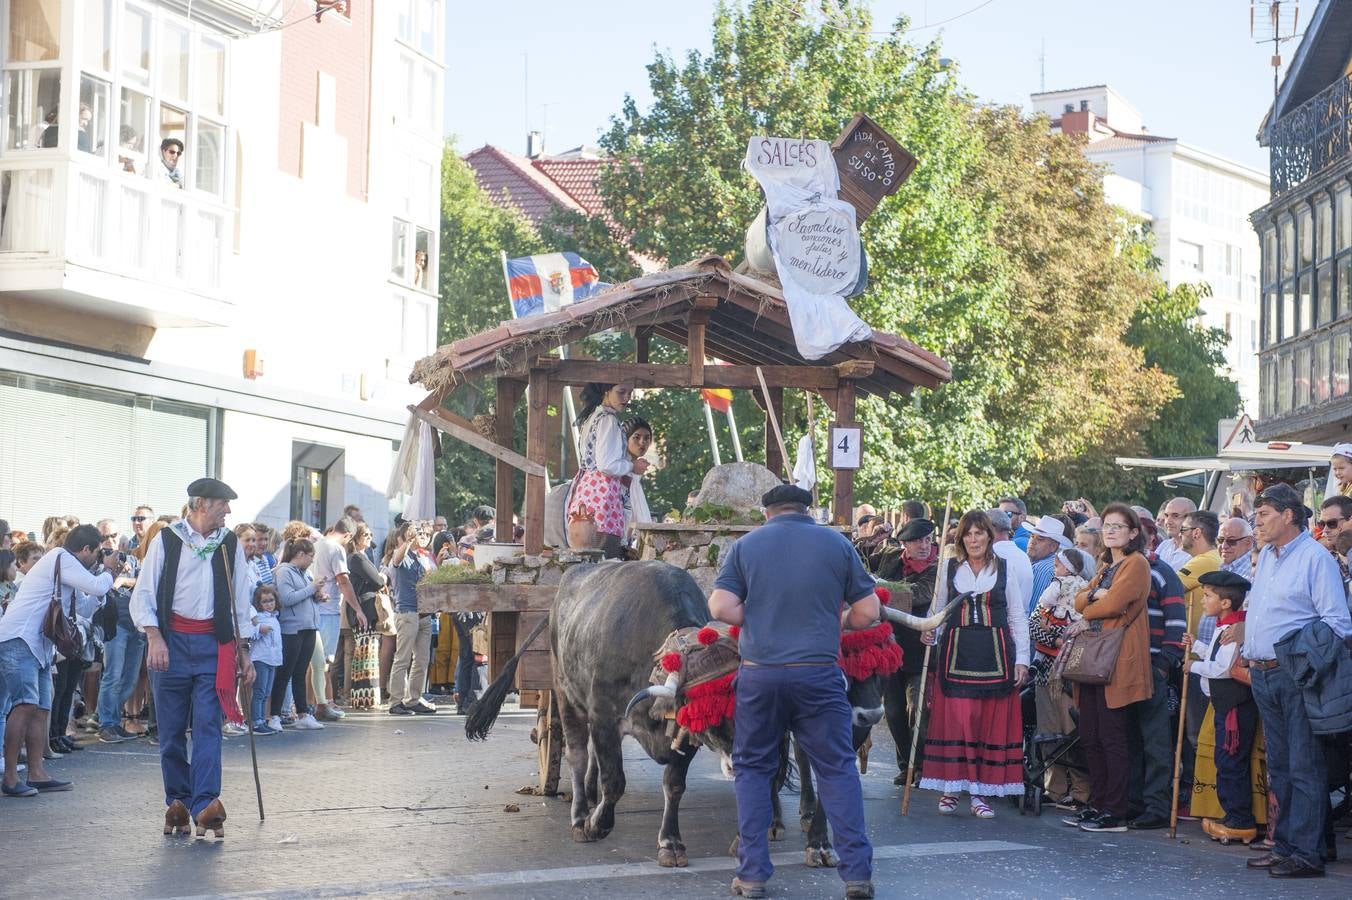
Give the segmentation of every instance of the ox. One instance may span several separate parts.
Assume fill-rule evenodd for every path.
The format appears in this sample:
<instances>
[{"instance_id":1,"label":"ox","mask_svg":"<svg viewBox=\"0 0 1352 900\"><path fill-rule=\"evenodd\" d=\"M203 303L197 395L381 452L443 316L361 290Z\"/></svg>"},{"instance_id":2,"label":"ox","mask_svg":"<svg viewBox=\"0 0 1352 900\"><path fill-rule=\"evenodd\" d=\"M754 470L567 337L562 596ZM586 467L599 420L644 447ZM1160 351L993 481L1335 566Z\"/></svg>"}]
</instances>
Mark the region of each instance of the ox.
<instances>
[{"instance_id":1,"label":"ox","mask_svg":"<svg viewBox=\"0 0 1352 900\"><path fill-rule=\"evenodd\" d=\"M613 828L615 808L625 789L621 741L628 733L656 763L663 765L664 812L658 836L658 861L664 868L689 864L679 827L679 807L690 765L701 743L729 761L732 748L732 719L700 733L699 744L682 735L674 749L663 717L651 715L654 703L672 703L675 687L649 684L655 657L673 630L706 626L711 619L705 594L687 572L659 561L629 562L609 561L571 568L563 576L547 625L550 636L556 695L572 780L571 830L574 841L589 842L605 838ZM515 658L471 709L464 729L471 740L482 740L493 725L515 673ZM850 688L856 736L882 717L880 680L874 677ZM917 631L935 628L945 613L924 619L888 608L887 617ZM830 857L824 817L820 813L822 846ZM518 659L540 629L523 643Z\"/></svg>"}]
</instances>

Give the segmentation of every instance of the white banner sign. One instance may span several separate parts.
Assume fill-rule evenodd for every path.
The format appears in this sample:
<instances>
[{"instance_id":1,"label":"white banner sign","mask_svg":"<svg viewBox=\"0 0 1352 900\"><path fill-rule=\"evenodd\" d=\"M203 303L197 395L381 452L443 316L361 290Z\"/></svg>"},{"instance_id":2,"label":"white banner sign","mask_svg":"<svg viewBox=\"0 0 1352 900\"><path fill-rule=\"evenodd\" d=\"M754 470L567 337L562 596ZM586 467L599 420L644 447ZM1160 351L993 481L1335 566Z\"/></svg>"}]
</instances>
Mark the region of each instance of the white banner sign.
<instances>
[{"instance_id":1,"label":"white banner sign","mask_svg":"<svg viewBox=\"0 0 1352 900\"><path fill-rule=\"evenodd\" d=\"M839 175L827 141L764 137L753 137L748 144L745 164L761 186L767 198L767 229L770 247L781 282L799 352L808 360L819 359L846 342L869 339L872 330L848 308L844 298L860 277L861 253L854 206L838 198Z\"/></svg>"}]
</instances>

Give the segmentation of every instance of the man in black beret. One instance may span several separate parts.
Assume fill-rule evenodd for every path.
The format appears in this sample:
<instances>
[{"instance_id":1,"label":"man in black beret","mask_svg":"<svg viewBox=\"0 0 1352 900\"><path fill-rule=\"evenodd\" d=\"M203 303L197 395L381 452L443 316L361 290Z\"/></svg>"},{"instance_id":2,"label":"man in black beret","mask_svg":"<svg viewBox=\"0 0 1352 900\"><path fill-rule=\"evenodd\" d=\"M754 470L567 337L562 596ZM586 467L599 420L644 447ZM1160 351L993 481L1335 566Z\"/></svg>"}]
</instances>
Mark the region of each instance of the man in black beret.
<instances>
[{"instance_id":1,"label":"man in black beret","mask_svg":"<svg viewBox=\"0 0 1352 900\"><path fill-rule=\"evenodd\" d=\"M708 605L715 619L740 627L739 646L743 664L738 673L733 760L738 807L739 857L732 893L750 897L765 897L764 884L773 871L766 837L772 821L771 786L779 766L781 738L790 727L810 759L833 830L848 897L872 897L872 849L867 836L860 783L852 741L852 708L837 666L842 627L858 631L878 624L880 604L871 578L848 539L838 531L819 525L807 514L812 494L793 485L781 484L762 496L767 522L733 544L727 552Z\"/></svg>"},{"instance_id":2,"label":"man in black beret","mask_svg":"<svg viewBox=\"0 0 1352 900\"><path fill-rule=\"evenodd\" d=\"M883 687L884 707L889 730L894 740L898 770L893 783L903 785L913 739L911 726L921 705L920 682L924 653L919 632L893 623L894 636L903 650L902 668L885 677ZM938 549L933 539L935 524L924 517L908 521L897 535L901 551L885 560L875 574L881 580L903 584L910 588L910 613L926 616L933 598L938 568ZM905 599L901 591L896 591L892 603L894 607L903 606ZM919 722L920 739L923 744L926 721ZM917 777L922 762L917 759Z\"/></svg>"},{"instance_id":3,"label":"man in black beret","mask_svg":"<svg viewBox=\"0 0 1352 900\"><path fill-rule=\"evenodd\" d=\"M224 522L236 493L225 482L203 477L188 485L188 516L160 530L159 538L149 544L129 607L134 624L148 636L147 663L159 730L161 765L166 807L164 834L187 833L189 815L196 824L199 838L209 829L222 838L225 813L221 800L221 732L223 716L237 722L244 720L236 699L236 673L242 674L244 683L251 686L255 673L249 655L249 640L255 632L251 623L250 570L242 544ZM193 752L189 761L186 732L191 727Z\"/></svg>"}]
</instances>

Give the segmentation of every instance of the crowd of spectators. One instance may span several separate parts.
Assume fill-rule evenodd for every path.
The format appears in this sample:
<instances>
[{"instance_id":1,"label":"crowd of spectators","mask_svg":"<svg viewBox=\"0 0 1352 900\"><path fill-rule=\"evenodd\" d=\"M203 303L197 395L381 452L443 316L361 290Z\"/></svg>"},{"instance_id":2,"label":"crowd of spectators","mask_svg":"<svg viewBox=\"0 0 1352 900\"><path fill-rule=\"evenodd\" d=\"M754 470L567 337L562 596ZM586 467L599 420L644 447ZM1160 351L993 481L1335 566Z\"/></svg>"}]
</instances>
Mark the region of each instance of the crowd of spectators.
<instances>
[{"instance_id":1,"label":"crowd of spectators","mask_svg":"<svg viewBox=\"0 0 1352 900\"><path fill-rule=\"evenodd\" d=\"M293 521L276 530L263 523L243 523L233 528L246 554L256 636L251 652L258 678L250 689L240 688L240 708L250 721L225 722L224 734L269 736L288 730L316 731L345 718L352 707L359 641L379 655L378 688L357 705L399 715L435 715L434 691L449 693L458 713L464 712L484 683L487 645L480 614L451 615L460 648L452 679L431 685L428 664L441 617L418 611L415 586L434 567L471 564L477 541L491 534L495 518L491 507L478 507L464 527L451 530L444 519L411 523L399 517L381 549L358 507L351 506L322 534L305 522ZM0 519L0 745L4 750L4 795L27 796L71 789L72 783L52 776L45 764L94 745L141 740L157 743L154 703L146 675L146 637L132 622L129 603L148 547L178 515L160 515L144 504L134 510L124 531L113 518L83 525L73 516L49 516L38 533L15 530ZM42 637L42 621L55 594L73 599L80 651L67 658ZM32 696L17 686L31 682L39 686Z\"/></svg>"},{"instance_id":2,"label":"crowd of spectators","mask_svg":"<svg viewBox=\"0 0 1352 900\"><path fill-rule=\"evenodd\" d=\"M1351 480L1314 513L1290 485L1276 483L1257 495L1247 513L1221 517L1184 497L1171 498L1156 511L1116 502L1099 511L1084 498L1066 502L1057 511L1032 518L1020 498L1002 498L995 508L964 513L946 537L939 535L925 503L910 501L887 519L864 506L857 513L856 550L878 580L905 585L915 614L927 614L963 591L976 591L938 632L921 635L897 627L904 665L885 685L886 718L897 747L898 785L903 785L914 745L916 785L940 791L939 812L954 815L961 792L970 794L972 816L988 819L996 814L984 798L1042 790L1066 815L1064 822L1087 832L1118 832L1169 827L1172 817L1200 821L1206 836L1266 851L1247 863L1276 877L1314 877L1337 855L1334 825L1352 809L1352 714L1344 714L1352 673L1348 554L1352 547ZM1125 629L1107 684L1061 678L1061 648L1082 633ZM927 644L940 651L929 664L926 702L919 696ZM1022 739L1008 721L1014 696L1022 698ZM1321 683L1333 706L1320 709L1309 685Z\"/></svg>"}]
</instances>

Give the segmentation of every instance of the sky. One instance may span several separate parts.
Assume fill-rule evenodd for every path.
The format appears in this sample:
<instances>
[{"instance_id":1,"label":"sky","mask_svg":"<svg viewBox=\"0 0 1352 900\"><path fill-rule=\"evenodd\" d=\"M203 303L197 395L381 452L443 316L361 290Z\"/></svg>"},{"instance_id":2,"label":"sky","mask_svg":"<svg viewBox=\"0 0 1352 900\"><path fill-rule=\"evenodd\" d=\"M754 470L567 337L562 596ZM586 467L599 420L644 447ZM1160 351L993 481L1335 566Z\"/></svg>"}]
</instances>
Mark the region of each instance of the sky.
<instances>
[{"instance_id":1,"label":"sky","mask_svg":"<svg viewBox=\"0 0 1352 900\"><path fill-rule=\"evenodd\" d=\"M1141 112L1147 128L1266 172L1267 155L1254 136L1272 98L1271 48L1250 38L1248 0L984 0L873 0L875 30L887 30L901 13L911 17L910 38L918 42L941 39L943 55L956 61L961 82L981 100L1028 106L1030 94L1043 88L1050 90L1109 83ZM546 152L558 152L597 140L630 93L643 109L650 101L645 67L659 50L683 57L689 50L707 52L715 0L506 0L447 5L445 127L462 154L489 142L521 154L529 130L545 131ZM1317 3L1299 3L1303 22ZM1282 48L1288 62L1297 44L1293 41Z\"/></svg>"}]
</instances>

